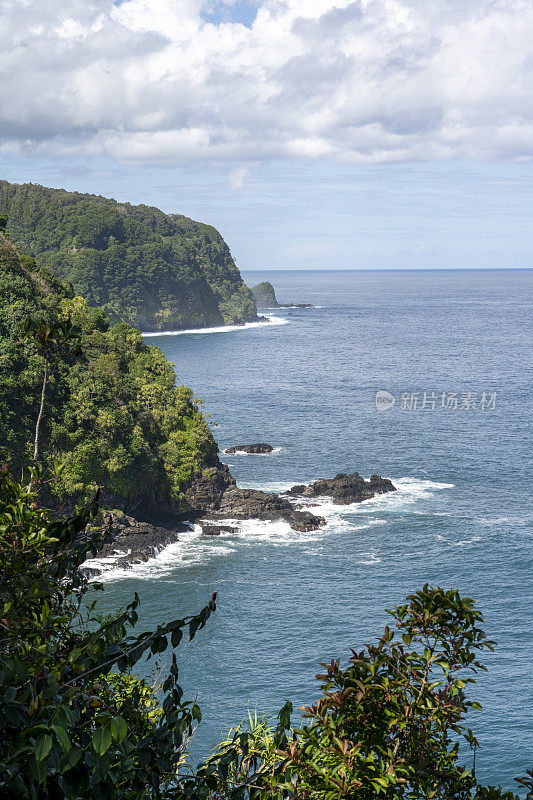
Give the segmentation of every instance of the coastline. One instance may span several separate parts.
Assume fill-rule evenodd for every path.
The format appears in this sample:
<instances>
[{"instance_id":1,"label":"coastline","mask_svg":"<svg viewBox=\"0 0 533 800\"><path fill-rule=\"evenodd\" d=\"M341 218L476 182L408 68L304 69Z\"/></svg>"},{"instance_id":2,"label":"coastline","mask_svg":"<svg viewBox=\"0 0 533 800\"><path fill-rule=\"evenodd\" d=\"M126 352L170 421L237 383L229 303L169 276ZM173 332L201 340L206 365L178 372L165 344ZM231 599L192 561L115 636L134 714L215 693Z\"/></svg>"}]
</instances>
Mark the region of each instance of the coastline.
<instances>
[{"instance_id":1,"label":"coastline","mask_svg":"<svg viewBox=\"0 0 533 800\"><path fill-rule=\"evenodd\" d=\"M195 328L179 330L168 330L141 332L143 338L151 338L161 336L172 336L194 334L203 334L222 333L247 330L254 328L265 328L271 325L279 325L288 324L289 320L272 315L266 315L261 319L240 324L231 324L220 326L201 328Z\"/></svg>"}]
</instances>

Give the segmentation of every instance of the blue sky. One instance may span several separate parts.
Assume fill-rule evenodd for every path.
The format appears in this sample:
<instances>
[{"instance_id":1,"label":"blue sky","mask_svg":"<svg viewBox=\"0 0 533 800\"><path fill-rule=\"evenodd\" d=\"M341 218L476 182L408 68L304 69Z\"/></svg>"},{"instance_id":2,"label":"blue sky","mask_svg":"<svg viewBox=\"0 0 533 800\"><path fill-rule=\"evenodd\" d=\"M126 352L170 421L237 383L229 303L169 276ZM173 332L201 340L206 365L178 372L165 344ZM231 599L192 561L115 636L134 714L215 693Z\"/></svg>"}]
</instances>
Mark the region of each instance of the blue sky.
<instances>
[{"instance_id":1,"label":"blue sky","mask_svg":"<svg viewBox=\"0 0 533 800\"><path fill-rule=\"evenodd\" d=\"M154 205L213 224L223 233L241 269L511 267L531 267L531 220L533 213L533 5L523 0L432 0L264 0L260 1L190 0L95 0L89 5L79 0L16 3L0 0L3 25L0 35L0 158L0 175L15 183L29 181Z\"/></svg>"}]
</instances>

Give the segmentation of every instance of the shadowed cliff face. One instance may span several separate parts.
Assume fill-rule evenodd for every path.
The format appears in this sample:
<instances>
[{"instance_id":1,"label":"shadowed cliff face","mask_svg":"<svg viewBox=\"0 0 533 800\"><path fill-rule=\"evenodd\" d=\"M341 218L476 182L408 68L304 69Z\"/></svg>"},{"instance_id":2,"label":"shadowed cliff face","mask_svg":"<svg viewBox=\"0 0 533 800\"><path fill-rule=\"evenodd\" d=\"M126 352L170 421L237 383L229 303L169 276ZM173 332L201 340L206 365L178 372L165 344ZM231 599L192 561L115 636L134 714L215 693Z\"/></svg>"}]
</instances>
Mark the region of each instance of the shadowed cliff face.
<instances>
[{"instance_id":1,"label":"shadowed cliff face","mask_svg":"<svg viewBox=\"0 0 533 800\"><path fill-rule=\"evenodd\" d=\"M84 297L90 305L102 308L112 322L125 321L145 331L176 330L245 322L257 319L256 308L252 293L244 284L226 243L216 229L180 215L168 215L156 208L119 203L111 199L28 184L16 185L0 180L0 212L8 216L7 231L26 253L36 258L62 280L72 284L76 292Z\"/></svg>"}]
</instances>

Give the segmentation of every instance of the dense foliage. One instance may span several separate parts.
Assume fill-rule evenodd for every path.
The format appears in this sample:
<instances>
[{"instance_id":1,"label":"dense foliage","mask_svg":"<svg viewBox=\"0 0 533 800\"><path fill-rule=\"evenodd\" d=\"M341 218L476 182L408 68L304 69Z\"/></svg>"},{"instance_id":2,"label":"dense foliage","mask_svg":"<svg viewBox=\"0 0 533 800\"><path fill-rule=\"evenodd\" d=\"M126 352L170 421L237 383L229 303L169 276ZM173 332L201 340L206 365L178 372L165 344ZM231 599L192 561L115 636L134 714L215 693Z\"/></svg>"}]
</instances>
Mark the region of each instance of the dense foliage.
<instances>
[{"instance_id":1,"label":"dense foliage","mask_svg":"<svg viewBox=\"0 0 533 800\"><path fill-rule=\"evenodd\" d=\"M35 434L47 357L37 336L24 336L24 324L31 320L30 331L64 328L68 319L78 333L78 346L72 349L62 336L50 352L45 400L40 429L40 458L46 463L54 459L63 461L62 481L54 490L70 496L81 496L101 485L109 495L133 501L141 499L179 503L193 473L216 459L217 447L203 415L189 388L175 385L175 371L159 349L145 345L139 332L124 323L113 326L101 311L90 308L83 299L74 295L31 259L21 256L9 240L0 233L0 432L0 447L18 474L33 461Z\"/></svg>"},{"instance_id":2,"label":"dense foliage","mask_svg":"<svg viewBox=\"0 0 533 800\"><path fill-rule=\"evenodd\" d=\"M81 535L97 508L94 503L72 518L51 522L45 512L35 507L36 496L13 481L4 465L0 470L0 653L0 798L95 798L99 799L161 797L163 787L173 785L183 745L201 713L195 703L183 701L175 655L163 685L165 699L159 712L155 714L147 683L127 673L145 654L158 654L177 646L186 630L191 639L215 609L215 597L198 615L169 622L155 630L136 635L132 633L138 621L138 596L123 610L101 621L90 595L102 587L90 585L77 569L89 553L97 551L106 534L88 539Z\"/></svg>"},{"instance_id":3,"label":"dense foliage","mask_svg":"<svg viewBox=\"0 0 533 800\"><path fill-rule=\"evenodd\" d=\"M480 744L464 720L470 709L481 708L477 702L467 699L467 689L477 671L486 669L477 658L480 651L494 648L482 629L483 618L474 601L455 592L427 586L409 597L406 603L391 610L395 630L387 626L380 640L353 654L346 669L333 660L317 678L321 683L321 698L305 711L307 724L295 732L288 746L281 749L276 741L277 731L270 731L264 720L253 720L242 761L231 769L229 780L220 786L221 797L230 785L238 786L251 779L256 787L255 800L284 800L291 797L301 800L390 800L468 800L519 800L514 793L479 785L475 776L475 753ZM530 776L517 781L529 790L527 797L533 799L533 782ZM460 756L460 740L467 744L467 751ZM462 759L467 758L471 766L465 766Z\"/></svg>"},{"instance_id":4,"label":"dense foliage","mask_svg":"<svg viewBox=\"0 0 533 800\"><path fill-rule=\"evenodd\" d=\"M124 320L144 330L182 329L245 321L257 317L253 295L243 282L226 243L214 228L179 215L167 215L158 209L142 205L134 206L97 196L46 188L32 184L16 185L0 180L0 212L8 216L7 231L26 253L34 257L62 280L72 284L76 293L84 297L89 305L101 307L113 322Z\"/></svg>"},{"instance_id":5,"label":"dense foliage","mask_svg":"<svg viewBox=\"0 0 533 800\"><path fill-rule=\"evenodd\" d=\"M162 696L157 706L150 684L130 672L140 660L178 647L186 631L191 639L215 610L215 596L199 614L174 620L137 635L132 631L138 624L138 596L124 609L102 618L91 595L103 589L80 574L79 567L108 537L106 530L91 534L90 520L97 514L96 500L69 519L52 519L38 505L38 495L13 480L6 465L0 468L0 792L1 798L131 800L155 798L213 800L373 800L382 798L457 800L516 800L515 794L477 784L475 770L460 766L457 739L462 736L474 751L478 742L463 720L475 703L465 698L470 673L483 669L476 652L491 645L480 627L483 618L471 599L427 586L392 611L399 637L387 627L380 641L353 655L345 670L334 660L322 676L322 698L306 712L310 722L299 731L290 732L291 703L284 704L275 730L254 719L249 731L234 730L211 758L193 770L185 759L188 739L201 716L197 703L184 700L174 653L161 686ZM521 781L533 798L533 784L529 776Z\"/></svg>"}]
</instances>

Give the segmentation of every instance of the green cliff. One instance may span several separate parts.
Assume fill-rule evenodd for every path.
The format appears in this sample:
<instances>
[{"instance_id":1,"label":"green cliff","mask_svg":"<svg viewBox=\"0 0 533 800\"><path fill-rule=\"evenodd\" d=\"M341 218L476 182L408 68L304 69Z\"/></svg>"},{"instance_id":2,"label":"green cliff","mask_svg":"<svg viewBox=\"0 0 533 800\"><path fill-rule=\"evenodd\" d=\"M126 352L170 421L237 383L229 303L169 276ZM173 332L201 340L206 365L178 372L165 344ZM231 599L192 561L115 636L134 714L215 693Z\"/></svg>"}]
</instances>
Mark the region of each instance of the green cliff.
<instances>
[{"instance_id":1,"label":"green cliff","mask_svg":"<svg viewBox=\"0 0 533 800\"><path fill-rule=\"evenodd\" d=\"M158 348L145 346L139 332L123 322L112 326L103 312L91 307L33 259L25 256L0 232L0 457L8 460L15 475L27 474L33 455L33 443L46 363L37 340L23 336L22 323L30 317L49 327L69 318L78 329L80 348L56 347L50 358L40 437L39 461L45 466L55 459L64 464L61 482L54 490L59 499L81 498L101 485L109 502L126 501L131 504L141 501L169 504L178 509L194 473L216 462L218 449L201 410L189 387L176 386L174 369Z\"/></svg>"},{"instance_id":2,"label":"green cliff","mask_svg":"<svg viewBox=\"0 0 533 800\"><path fill-rule=\"evenodd\" d=\"M8 216L7 231L24 252L35 258L61 280L72 284L76 293L82 295L90 305L100 307L113 322L125 321L142 330L176 330L244 322L257 318L253 295L245 285L222 236L212 227L175 214L166 214L156 208L140 205L136 206L97 196L28 184L18 185L0 181L0 213Z\"/></svg>"},{"instance_id":3,"label":"green cliff","mask_svg":"<svg viewBox=\"0 0 533 800\"><path fill-rule=\"evenodd\" d=\"M258 308L274 308L278 307L278 303L273 286L269 281L264 281L251 288L253 294Z\"/></svg>"}]
</instances>

